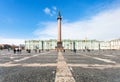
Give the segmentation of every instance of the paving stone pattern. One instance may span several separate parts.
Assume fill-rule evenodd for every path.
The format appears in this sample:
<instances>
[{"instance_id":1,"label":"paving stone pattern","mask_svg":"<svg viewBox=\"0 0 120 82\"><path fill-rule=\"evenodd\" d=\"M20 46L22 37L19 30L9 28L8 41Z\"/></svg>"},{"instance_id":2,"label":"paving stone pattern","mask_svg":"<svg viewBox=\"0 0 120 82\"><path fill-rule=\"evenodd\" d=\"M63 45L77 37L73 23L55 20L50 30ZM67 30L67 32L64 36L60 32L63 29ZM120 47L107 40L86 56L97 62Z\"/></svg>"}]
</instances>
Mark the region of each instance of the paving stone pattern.
<instances>
[{"instance_id":1,"label":"paving stone pattern","mask_svg":"<svg viewBox=\"0 0 120 82\"><path fill-rule=\"evenodd\" d=\"M61 52L58 52L58 60L56 72L56 77L55 82L75 82L75 81L69 68L68 67L66 62L65 61L63 56Z\"/></svg>"},{"instance_id":2,"label":"paving stone pattern","mask_svg":"<svg viewBox=\"0 0 120 82\"><path fill-rule=\"evenodd\" d=\"M120 50L101 50L81 51L83 50L76 51L76 53L70 50L66 50L66 51L59 54L55 51L54 50L50 51L43 51L39 53L40 52L35 53L33 50L31 53L27 53L27 52L23 50L22 53L18 53L14 54L15 53L11 50L12 51L4 50L0 51L0 82L71 82L69 81L74 82L120 82ZM113 61L111 62L106 62L108 61ZM72 80L70 79L71 77L72 79Z\"/></svg>"}]
</instances>

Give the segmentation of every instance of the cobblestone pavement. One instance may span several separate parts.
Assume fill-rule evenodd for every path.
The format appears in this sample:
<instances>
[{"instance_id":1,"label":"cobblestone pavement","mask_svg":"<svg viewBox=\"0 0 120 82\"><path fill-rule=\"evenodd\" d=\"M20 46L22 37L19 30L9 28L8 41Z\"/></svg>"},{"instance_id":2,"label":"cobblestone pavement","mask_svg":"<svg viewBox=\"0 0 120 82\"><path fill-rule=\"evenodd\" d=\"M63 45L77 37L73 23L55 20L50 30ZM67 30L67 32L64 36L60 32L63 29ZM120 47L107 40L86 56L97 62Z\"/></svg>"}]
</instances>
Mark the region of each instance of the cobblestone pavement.
<instances>
[{"instance_id":1,"label":"cobblestone pavement","mask_svg":"<svg viewBox=\"0 0 120 82\"><path fill-rule=\"evenodd\" d=\"M75 81L69 68L68 67L67 63L65 61L62 53L60 52L58 52L58 60L56 72L56 77L55 82L75 82Z\"/></svg>"},{"instance_id":2,"label":"cobblestone pavement","mask_svg":"<svg viewBox=\"0 0 120 82\"><path fill-rule=\"evenodd\" d=\"M75 54L73 51L67 50L66 51L61 53L63 55L59 55L59 53L55 51L43 51L39 53L37 52L36 54L33 50L31 53L27 53L26 51L22 51L21 55L20 53L18 53L14 54L12 50L10 51L6 50L2 50L1 52L0 50L0 82L70 82L69 79L70 76L72 78L71 82L120 82L120 51L116 50L107 50L93 51L87 52L89 51L77 51ZM58 77L59 78L63 79L59 81Z\"/></svg>"},{"instance_id":3,"label":"cobblestone pavement","mask_svg":"<svg viewBox=\"0 0 120 82\"><path fill-rule=\"evenodd\" d=\"M24 51L23 50L21 54L19 53L14 54L13 51L8 52L7 50L2 50L4 51L0 51L0 82L54 82L55 80L56 68L57 56L57 52L53 51L49 52L44 51L40 53L36 53L33 51L32 53L28 53Z\"/></svg>"},{"instance_id":4,"label":"cobblestone pavement","mask_svg":"<svg viewBox=\"0 0 120 82\"><path fill-rule=\"evenodd\" d=\"M69 67L71 70L73 76L76 82L120 82L120 62L119 64L120 60L119 58L120 56L120 51L114 50L102 50L100 51L89 51L91 52L78 51L75 53L68 51L67 50L64 54L64 57L66 61L67 62Z\"/></svg>"}]
</instances>

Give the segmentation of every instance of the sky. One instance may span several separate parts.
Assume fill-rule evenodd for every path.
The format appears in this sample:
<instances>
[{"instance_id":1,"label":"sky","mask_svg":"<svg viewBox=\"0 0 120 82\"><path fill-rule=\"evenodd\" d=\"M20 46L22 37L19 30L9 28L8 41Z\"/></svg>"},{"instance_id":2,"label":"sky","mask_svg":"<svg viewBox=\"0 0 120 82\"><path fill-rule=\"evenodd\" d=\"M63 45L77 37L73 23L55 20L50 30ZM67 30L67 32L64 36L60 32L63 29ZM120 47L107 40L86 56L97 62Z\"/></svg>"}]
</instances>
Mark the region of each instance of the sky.
<instances>
[{"instance_id":1,"label":"sky","mask_svg":"<svg viewBox=\"0 0 120 82\"><path fill-rule=\"evenodd\" d=\"M60 10L62 18L62 39L83 39L87 38L88 39L104 40L109 40L116 39L120 38L120 31L119 33L120 27L120 0L0 0L0 44L24 44L25 39L26 40L40 40L53 39L57 39L57 19L58 11Z\"/></svg>"}]
</instances>

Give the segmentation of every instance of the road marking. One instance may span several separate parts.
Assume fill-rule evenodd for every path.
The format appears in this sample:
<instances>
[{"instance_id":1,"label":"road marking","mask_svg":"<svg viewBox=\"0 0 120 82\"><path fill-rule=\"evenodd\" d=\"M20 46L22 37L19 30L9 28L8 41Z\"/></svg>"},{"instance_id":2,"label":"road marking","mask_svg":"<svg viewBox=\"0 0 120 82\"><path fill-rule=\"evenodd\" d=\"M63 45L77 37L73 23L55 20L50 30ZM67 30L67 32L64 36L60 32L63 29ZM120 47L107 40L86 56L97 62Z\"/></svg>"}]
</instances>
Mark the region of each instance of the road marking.
<instances>
[{"instance_id":1,"label":"road marking","mask_svg":"<svg viewBox=\"0 0 120 82\"><path fill-rule=\"evenodd\" d=\"M35 63L31 64L24 64L21 66L26 67L44 67L48 66L52 67L53 66L57 66L57 64L56 63L52 63L48 64L50 63L45 64Z\"/></svg>"},{"instance_id":2,"label":"road marking","mask_svg":"<svg viewBox=\"0 0 120 82\"><path fill-rule=\"evenodd\" d=\"M14 59L16 57L12 57L11 55L10 59Z\"/></svg>"},{"instance_id":3,"label":"road marking","mask_svg":"<svg viewBox=\"0 0 120 82\"><path fill-rule=\"evenodd\" d=\"M68 66L75 67L90 68L100 69L113 68L120 68L120 64L110 65L106 65L94 64L68 64Z\"/></svg>"},{"instance_id":4,"label":"road marking","mask_svg":"<svg viewBox=\"0 0 120 82\"><path fill-rule=\"evenodd\" d=\"M34 57L44 54L47 54L51 52L47 52L47 53L36 54L28 57L23 57L25 58L18 59L11 61L5 63L5 64L9 64L14 62L18 62L26 60L31 58Z\"/></svg>"},{"instance_id":5,"label":"road marking","mask_svg":"<svg viewBox=\"0 0 120 82\"><path fill-rule=\"evenodd\" d=\"M116 56L110 55L103 55L105 56L114 57Z\"/></svg>"},{"instance_id":6,"label":"road marking","mask_svg":"<svg viewBox=\"0 0 120 82\"><path fill-rule=\"evenodd\" d=\"M95 57L91 57L94 59L95 59L106 62L107 63L111 63L116 64L116 62L111 60L101 58Z\"/></svg>"},{"instance_id":7,"label":"road marking","mask_svg":"<svg viewBox=\"0 0 120 82\"><path fill-rule=\"evenodd\" d=\"M72 68L71 67L78 67L87 68L91 68L100 69L113 68L120 68L120 64L111 65L107 65L93 64L67 64L67 67L68 65L71 68L67 68L67 74L65 70L66 70L66 66L63 68L59 68L62 69L63 69L61 73L60 73L57 75L61 77L65 76L66 78L71 77L73 76L69 73L70 72L69 69L72 71ZM0 64L0 67L12 67L16 66L27 67L52 67L59 66L55 63L48 63L44 64L38 63L34 63L26 64L28 63L24 63L22 64ZM60 72L62 70L58 70L58 69L56 70ZM64 74L65 72L66 74L67 75ZM62 66L64 66L63 64ZM58 82L59 82L59 81L58 80Z\"/></svg>"},{"instance_id":8,"label":"road marking","mask_svg":"<svg viewBox=\"0 0 120 82\"><path fill-rule=\"evenodd\" d=\"M102 61L107 63L111 63L116 64L116 62L108 59L98 58L100 57L94 57L86 55L83 55L83 56L91 58Z\"/></svg>"},{"instance_id":9,"label":"road marking","mask_svg":"<svg viewBox=\"0 0 120 82\"><path fill-rule=\"evenodd\" d=\"M58 66L54 63L48 63L44 64L36 63L28 64L25 63L21 64L0 64L0 67L12 67L16 66L29 67L44 67L48 66L52 67L53 66Z\"/></svg>"},{"instance_id":10,"label":"road marking","mask_svg":"<svg viewBox=\"0 0 120 82\"><path fill-rule=\"evenodd\" d=\"M69 68L68 67L67 63L65 61L63 56L61 52L58 52L58 60L57 64L56 75L55 82L75 82L75 81Z\"/></svg>"}]
</instances>

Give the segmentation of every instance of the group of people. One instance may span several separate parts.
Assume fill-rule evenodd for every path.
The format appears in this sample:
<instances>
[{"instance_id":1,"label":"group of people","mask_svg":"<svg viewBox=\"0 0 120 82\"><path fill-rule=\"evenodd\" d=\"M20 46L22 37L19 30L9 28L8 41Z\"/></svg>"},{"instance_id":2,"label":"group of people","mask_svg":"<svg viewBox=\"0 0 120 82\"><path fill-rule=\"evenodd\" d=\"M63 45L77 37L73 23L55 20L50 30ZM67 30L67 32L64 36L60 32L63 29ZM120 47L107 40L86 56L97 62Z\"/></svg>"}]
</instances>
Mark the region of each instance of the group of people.
<instances>
[{"instance_id":1,"label":"group of people","mask_svg":"<svg viewBox=\"0 0 120 82\"><path fill-rule=\"evenodd\" d=\"M19 53L21 54L22 50L21 48L14 48L13 52L14 50L14 54Z\"/></svg>"},{"instance_id":2,"label":"group of people","mask_svg":"<svg viewBox=\"0 0 120 82\"><path fill-rule=\"evenodd\" d=\"M35 53L39 52L40 53L41 52L40 48L39 50L35 49L34 50ZM25 50L29 53L31 53L31 49L27 49Z\"/></svg>"}]
</instances>

